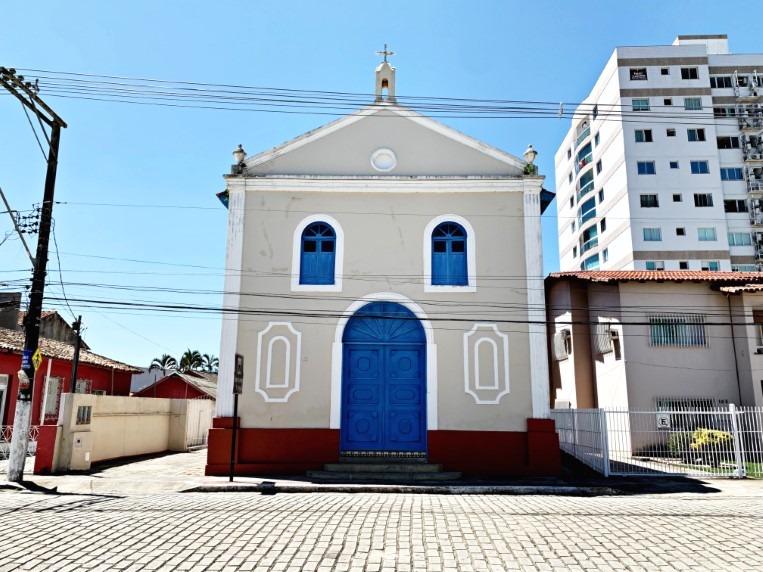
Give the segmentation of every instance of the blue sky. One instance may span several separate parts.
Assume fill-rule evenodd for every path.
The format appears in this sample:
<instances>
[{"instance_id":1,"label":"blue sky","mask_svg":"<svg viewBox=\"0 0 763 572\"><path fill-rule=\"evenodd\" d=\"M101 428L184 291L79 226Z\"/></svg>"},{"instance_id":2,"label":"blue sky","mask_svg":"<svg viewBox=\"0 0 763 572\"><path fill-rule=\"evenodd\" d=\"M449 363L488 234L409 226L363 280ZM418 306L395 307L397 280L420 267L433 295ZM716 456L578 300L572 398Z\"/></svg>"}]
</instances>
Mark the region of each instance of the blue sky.
<instances>
[{"instance_id":1,"label":"blue sky","mask_svg":"<svg viewBox=\"0 0 763 572\"><path fill-rule=\"evenodd\" d=\"M677 34L728 33L732 52L761 52L759 28L749 2L690 2L546 2L422 0L367 3L352 1L227 1L37 2L3 1L3 32L0 38L0 66L253 86L366 93L372 92L378 50L386 43L396 52L397 95L578 102L586 96L615 46L669 44ZM47 295L61 297L62 285L70 299L120 300L220 306L222 299L226 214L214 195L225 188L222 175L230 169L232 151L239 142L252 155L328 122L332 117L188 109L108 103L50 96L40 95L70 124L62 136L54 216L61 271L52 246ZM162 353L180 354L187 348L218 355L221 319L215 315L93 308L87 302L70 302L71 308L47 302L71 322L73 313L83 315L86 340L96 352L137 365L145 365ZM26 211L41 200L46 164L20 105L8 95L0 97L0 184L15 210ZM569 126L569 119L444 119L445 123L517 156L532 142L547 188L554 191L553 154ZM0 247L0 290L32 276L20 240L11 235ZM558 269L554 204L543 221L545 271ZM4 213L0 217L0 242L13 227Z\"/></svg>"}]
</instances>

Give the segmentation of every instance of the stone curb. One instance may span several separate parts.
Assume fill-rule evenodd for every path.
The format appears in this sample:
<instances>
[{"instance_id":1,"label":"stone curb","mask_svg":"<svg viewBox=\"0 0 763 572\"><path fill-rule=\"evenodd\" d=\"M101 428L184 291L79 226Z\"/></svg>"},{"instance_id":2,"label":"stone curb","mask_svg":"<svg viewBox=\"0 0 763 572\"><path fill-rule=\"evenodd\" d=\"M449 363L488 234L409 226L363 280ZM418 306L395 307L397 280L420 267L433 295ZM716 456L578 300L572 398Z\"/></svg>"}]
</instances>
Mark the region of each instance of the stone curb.
<instances>
[{"instance_id":1,"label":"stone curb","mask_svg":"<svg viewBox=\"0 0 763 572\"><path fill-rule=\"evenodd\" d=\"M201 485L179 491L184 493L197 492L258 492L264 494L289 493L374 493L397 494L438 494L461 495L517 495L586 496L617 495L621 494L619 490L609 487L551 486L483 486L453 485L385 485L365 484L346 485L340 484L302 485L271 485L235 484L226 483L218 485Z\"/></svg>"}]
</instances>

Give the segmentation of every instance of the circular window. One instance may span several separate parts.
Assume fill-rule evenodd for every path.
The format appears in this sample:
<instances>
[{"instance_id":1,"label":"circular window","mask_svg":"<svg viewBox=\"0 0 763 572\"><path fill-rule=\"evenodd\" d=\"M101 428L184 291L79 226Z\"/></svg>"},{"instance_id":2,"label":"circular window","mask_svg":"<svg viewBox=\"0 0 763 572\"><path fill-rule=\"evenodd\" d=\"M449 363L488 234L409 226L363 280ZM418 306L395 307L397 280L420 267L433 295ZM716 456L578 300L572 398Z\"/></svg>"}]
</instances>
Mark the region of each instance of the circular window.
<instances>
[{"instance_id":1,"label":"circular window","mask_svg":"<svg viewBox=\"0 0 763 572\"><path fill-rule=\"evenodd\" d=\"M373 152L371 156L371 163L374 169L383 172L388 172L394 169L397 164L397 159L394 151L388 148L380 148Z\"/></svg>"}]
</instances>

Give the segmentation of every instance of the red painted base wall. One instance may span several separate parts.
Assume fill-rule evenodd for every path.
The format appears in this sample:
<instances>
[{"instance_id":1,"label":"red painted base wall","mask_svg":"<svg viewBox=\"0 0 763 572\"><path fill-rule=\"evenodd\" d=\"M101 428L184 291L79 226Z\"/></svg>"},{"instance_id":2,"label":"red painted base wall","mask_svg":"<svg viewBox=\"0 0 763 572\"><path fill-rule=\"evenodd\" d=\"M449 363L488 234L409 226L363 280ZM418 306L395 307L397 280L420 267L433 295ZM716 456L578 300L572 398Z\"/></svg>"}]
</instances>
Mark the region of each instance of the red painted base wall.
<instances>
[{"instance_id":1,"label":"red painted base wall","mask_svg":"<svg viewBox=\"0 0 763 572\"><path fill-rule=\"evenodd\" d=\"M557 434L552 420L527 419L527 432L471 431L428 431L428 462L442 464L445 471L459 471L468 476L557 476L561 468L561 458ZM264 429L240 428L237 432L236 458L234 471L236 475L295 475L311 470L321 470L325 463L337 462L339 458L339 430L327 429ZM210 431L206 475L228 475L230 468L232 418L216 418Z\"/></svg>"}]
</instances>

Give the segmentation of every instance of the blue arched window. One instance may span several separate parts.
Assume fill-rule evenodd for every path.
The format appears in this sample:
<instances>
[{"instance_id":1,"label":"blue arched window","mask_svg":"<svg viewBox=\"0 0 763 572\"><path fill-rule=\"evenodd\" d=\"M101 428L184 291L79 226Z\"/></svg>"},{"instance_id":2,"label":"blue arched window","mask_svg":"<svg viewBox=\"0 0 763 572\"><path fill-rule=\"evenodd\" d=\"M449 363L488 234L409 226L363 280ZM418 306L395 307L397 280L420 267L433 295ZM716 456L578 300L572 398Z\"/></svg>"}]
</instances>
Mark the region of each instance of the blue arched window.
<instances>
[{"instance_id":1,"label":"blue arched window","mask_svg":"<svg viewBox=\"0 0 763 572\"><path fill-rule=\"evenodd\" d=\"M335 283L335 258L336 234L331 226L323 222L316 222L306 227L302 233L301 244L300 284L326 285Z\"/></svg>"},{"instance_id":2,"label":"blue arched window","mask_svg":"<svg viewBox=\"0 0 763 572\"><path fill-rule=\"evenodd\" d=\"M467 234L463 227L453 222L444 222L436 227L432 234L432 285L448 285L463 286L468 285L467 260Z\"/></svg>"}]
</instances>

